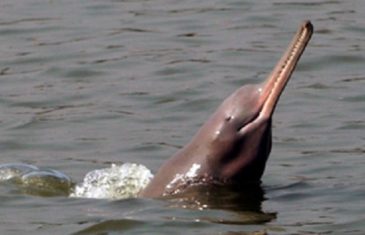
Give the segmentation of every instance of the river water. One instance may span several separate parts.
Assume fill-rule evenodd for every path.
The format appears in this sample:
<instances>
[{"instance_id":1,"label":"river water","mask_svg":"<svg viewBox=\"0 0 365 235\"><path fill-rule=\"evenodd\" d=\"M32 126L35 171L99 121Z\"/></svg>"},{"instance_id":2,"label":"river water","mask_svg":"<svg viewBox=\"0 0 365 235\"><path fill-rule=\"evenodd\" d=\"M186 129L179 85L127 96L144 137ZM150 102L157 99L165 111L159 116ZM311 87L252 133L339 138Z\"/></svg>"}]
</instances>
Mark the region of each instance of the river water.
<instances>
[{"instance_id":1,"label":"river water","mask_svg":"<svg viewBox=\"0 0 365 235\"><path fill-rule=\"evenodd\" d=\"M268 75L303 20L308 19L314 24L315 33L278 105L273 122L273 149L264 175L262 188L254 193L253 198L224 206L226 195L217 195L217 202L221 207L191 207L174 201L145 199L107 200L69 198L64 196L46 197L19 192L13 185L0 185L0 234L246 234L253 232L272 234L365 234L365 185L364 180L365 144L365 70L364 63L365 35L364 2L359 0L264 1L242 0L215 1L115 0L1 0L0 8L0 163L20 162L58 170L79 183L90 170L108 167L113 163L133 162L145 165L154 171L189 140L198 128L226 96L243 84L260 82Z\"/></svg>"}]
</instances>

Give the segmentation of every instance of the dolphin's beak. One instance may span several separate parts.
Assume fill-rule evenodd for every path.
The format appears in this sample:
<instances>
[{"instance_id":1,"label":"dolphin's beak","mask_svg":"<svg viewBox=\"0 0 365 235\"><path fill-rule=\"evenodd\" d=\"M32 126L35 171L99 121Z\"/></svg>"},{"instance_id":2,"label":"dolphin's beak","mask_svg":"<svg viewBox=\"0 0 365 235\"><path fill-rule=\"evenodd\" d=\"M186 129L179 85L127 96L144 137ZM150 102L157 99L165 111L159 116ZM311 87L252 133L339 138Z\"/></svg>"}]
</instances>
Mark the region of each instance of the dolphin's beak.
<instances>
[{"instance_id":1,"label":"dolphin's beak","mask_svg":"<svg viewBox=\"0 0 365 235\"><path fill-rule=\"evenodd\" d=\"M264 118L270 118L273 112L281 94L284 89L294 70L304 50L312 35L313 31L313 27L310 21L305 21L300 27L286 51L283 55L281 59L275 67L270 75L266 81L262 84L262 88L260 102L262 106L259 117Z\"/></svg>"}]
</instances>

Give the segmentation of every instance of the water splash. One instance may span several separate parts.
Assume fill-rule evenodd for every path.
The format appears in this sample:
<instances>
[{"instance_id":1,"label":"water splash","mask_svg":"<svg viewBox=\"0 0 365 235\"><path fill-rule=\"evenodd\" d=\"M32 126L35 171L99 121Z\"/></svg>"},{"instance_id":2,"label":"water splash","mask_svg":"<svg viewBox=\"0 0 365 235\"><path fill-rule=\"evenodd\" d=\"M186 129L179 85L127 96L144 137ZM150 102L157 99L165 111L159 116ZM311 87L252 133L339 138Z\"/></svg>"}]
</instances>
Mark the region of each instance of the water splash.
<instances>
[{"instance_id":1,"label":"water splash","mask_svg":"<svg viewBox=\"0 0 365 235\"><path fill-rule=\"evenodd\" d=\"M82 183L76 186L73 193L71 193L71 197L97 198L110 199L122 199L136 197L141 190L147 186L153 176L149 169L142 165L130 163L124 163L126 164L118 165L112 164L110 168L107 168L94 170L86 174Z\"/></svg>"},{"instance_id":2,"label":"water splash","mask_svg":"<svg viewBox=\"0 0 365 235\"><path fill-rule=\"evenodd\" d=\"M137 197L139 192L149 183L153 176L150 170L146 166L131 163L127 163L120 165L112 164L110 168L97 169L87 173L82 182L76 185L68 176L56 170L47 168L40 168L33 165L21 163L8 163L0 165L0 183L6 183L16 186L22 193L40 196L66 196L84 198L113 199L121 199Z\"/></svg>"}]
</instances>

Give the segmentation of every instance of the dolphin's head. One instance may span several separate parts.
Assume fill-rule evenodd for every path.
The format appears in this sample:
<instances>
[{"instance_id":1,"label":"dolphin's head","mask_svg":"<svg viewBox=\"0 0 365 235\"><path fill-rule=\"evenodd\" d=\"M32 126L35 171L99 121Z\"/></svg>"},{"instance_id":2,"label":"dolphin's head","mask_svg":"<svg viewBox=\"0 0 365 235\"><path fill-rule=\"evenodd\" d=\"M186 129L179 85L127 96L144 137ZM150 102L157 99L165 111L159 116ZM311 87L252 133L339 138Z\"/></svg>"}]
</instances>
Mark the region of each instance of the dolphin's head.
<instances>
[{"instance_id":1,"label":"dolphin's head","mask_svg":"<svg viewBox=\"0 0 365 235\"><path fill-rule=\"evenodd\" d=\"M207 141L210 154L207 155L206 161L208 165L207 170L207 174L213 178L220 181L249 182L258 181L261 177L263 173L266 161L271 150L271 114L266 116L263 112L265 102L263 102L263 84L257 85L247 85L242 87L237 90L226 99L211 118L201 130L211 132L209 135L211 139ZM206 128L212 128L209 130L203 130Z\"/></svg>"},{"instance_id":2,"label":"dolphin's head","mask_svg":"<svg viewBox=\"0 0 365 235\"><path fill-rule=\"evenodd\" d=\"M283 91L304 49L312 34L312 26L309 22L305 22L300 29L288 49L265 82L255 85L247 85L242 87L237 90L226 99L203 127L200 132L205 133L209 132L208 136L212 138L207 141L210 150L206 160L208 166L205 173L216 179L223 181L246 182L255 182L259 181L264 171L266 162L271 150L271 124L272 116L279 98Z\"/></svg>"},{"instance_id":3,"label":"dolphin's head","mask_svg":"<svg viewBox=\"0 0 365 235\"><path fill-rule=\"evenodd\" d=\"M271 150L271 122L273 113L280 96L284 89L312 34L313 29L310 21L305 21L298 31L289 47L265 82L255 85L245 85L226 98L217 110L201 128L189 143L163 164L149 185L139 195L153 197L177 193L196 183L207 182L228 182L241 184L247 182L258 182L263 174L267 159Z\"/></svg>"}]
</instances>

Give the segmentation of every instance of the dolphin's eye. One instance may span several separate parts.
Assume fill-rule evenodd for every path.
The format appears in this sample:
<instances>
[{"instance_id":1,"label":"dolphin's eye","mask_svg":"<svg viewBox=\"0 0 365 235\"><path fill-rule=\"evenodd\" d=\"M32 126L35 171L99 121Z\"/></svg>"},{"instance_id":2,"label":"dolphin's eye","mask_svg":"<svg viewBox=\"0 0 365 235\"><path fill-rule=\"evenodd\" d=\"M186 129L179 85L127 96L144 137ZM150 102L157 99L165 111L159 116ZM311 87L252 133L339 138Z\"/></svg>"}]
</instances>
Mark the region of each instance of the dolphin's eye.
<instances>
[{"instance_id":1,"label":"dolphin's eye","mask_svg":"<svg viewBox=\"0 0 365 235\"><path fill-rule=\"evenodd\" d=\"M225 121L228 122L232 119L232 116L227 116L226 118L225 116Z\"/></svg>"}]
</instances>

